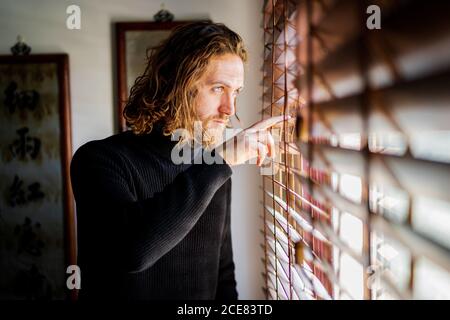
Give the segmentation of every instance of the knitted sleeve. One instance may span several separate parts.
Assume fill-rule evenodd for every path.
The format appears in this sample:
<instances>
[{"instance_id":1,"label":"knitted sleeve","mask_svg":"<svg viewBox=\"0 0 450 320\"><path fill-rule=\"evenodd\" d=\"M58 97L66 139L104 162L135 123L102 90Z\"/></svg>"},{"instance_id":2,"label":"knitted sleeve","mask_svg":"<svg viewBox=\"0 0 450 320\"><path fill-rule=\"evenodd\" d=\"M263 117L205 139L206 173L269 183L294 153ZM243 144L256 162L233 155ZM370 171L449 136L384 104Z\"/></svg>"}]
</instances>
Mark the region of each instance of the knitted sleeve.
<instances>
[{"instance_id":1,"label":"knitted sleeve","mask_svg":"<svg viewBox=\"0 0 450 320\"><path fill-rule=\"evenodd\" d=\"M88 223L97 224L94 216L98 215L116 221L114 225L118 226L115 236L119 237L124 240L121 245L126 259L120 262L128 272L140 272L151 266L180 242L194 226L210 202L217 190L230 178L232 171L228 164L195 164L180 174L160 192L155 194L150 198L140 201L135 201L130 185L130 180L119 153L93 141L84 145L77 150L71 162L71 176L72 186L77 206L78 220L84 220L84 226ZM87 211L93 217L80 217Z\"/></svg>"}]
</instances>

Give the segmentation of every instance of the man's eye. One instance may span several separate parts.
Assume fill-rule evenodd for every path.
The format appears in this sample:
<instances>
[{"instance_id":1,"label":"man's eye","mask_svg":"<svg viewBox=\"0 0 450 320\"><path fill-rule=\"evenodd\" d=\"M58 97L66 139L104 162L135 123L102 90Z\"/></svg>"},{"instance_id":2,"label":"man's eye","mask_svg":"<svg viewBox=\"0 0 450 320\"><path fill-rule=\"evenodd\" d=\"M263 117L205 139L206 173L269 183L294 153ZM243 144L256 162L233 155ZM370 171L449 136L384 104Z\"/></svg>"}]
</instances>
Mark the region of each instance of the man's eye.
<instances>
[{"instance_id":1,"label":"man's eye","mask_svg":"<svg viewBox=\"0 0 450 320\"><path fill-rule=\"evenodd\" d=\"M223 87L214 87L213 90L213 92L218 93L223 93L224 89Z\"/></svg>"}]
</instances>

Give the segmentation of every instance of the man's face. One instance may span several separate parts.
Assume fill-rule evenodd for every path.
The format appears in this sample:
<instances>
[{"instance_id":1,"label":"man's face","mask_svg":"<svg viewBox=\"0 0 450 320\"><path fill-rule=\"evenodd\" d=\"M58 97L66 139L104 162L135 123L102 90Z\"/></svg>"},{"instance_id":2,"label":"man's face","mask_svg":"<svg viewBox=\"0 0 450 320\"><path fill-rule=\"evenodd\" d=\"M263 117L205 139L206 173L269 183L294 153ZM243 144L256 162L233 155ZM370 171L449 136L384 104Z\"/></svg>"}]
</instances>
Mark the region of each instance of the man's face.
<instances>
[{"instance_id":1,"label":"man's face","mask_svg":"<svg viewBox=\"0 0 450 320\"><path fill-rule=\"evenodd\" d=\"M230 117L235 114L235 105L237 96L243 88L244 74L244 68L242 60L239 56L232 54L225 54L211 58L204 74L199 80L197 84L196 111L205 129L212 133L215 136L220 135L221 137Z\"/></svg>"}]
</instances>

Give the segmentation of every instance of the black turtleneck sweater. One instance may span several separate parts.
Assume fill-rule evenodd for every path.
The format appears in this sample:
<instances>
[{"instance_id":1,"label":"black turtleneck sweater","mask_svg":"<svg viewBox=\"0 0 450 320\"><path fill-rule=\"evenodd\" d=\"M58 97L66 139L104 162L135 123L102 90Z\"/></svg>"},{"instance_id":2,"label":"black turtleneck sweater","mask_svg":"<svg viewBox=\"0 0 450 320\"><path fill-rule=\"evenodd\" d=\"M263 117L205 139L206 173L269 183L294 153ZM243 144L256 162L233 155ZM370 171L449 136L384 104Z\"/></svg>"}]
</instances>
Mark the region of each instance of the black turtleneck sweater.
<instances>
[{"instance_id":1,"label":"black turtleneck sweater","mask_svg":"<svg viewBox=\"0 0 450 320\"><path fill-rule=\"evenodd\" d=\"M77 150L71 162L71 179L77 210L78 264L81 270L81 289L79 293L80 300L112 298L127 299L237 299L230 229L231 171L229 164L174 164L169 156L175 143L155 129L150 135L136 136L130 130L104 139L88 142Z\"/></svg>"}]
</instances>

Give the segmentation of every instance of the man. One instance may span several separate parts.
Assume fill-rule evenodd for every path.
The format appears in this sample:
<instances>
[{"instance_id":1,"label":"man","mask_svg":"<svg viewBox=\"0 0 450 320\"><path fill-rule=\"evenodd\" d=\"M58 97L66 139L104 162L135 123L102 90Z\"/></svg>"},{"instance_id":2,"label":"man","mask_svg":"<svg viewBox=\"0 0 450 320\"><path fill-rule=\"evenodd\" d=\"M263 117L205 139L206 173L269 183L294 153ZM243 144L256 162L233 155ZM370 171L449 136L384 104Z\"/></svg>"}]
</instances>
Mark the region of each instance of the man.
<instances>
[{"instance_id":1,"label":"man","mask_svg":"<svg viewBox=\"0 0 450 320\"><path fill-rule=\"evenodd\" d=\"M130 130L101 140L91 141L78 149L71 162L71 179L77 207L78 245L78 262L81 272L80 299L107 298L142 299L237 299L230 225L231 167L257 157L260 165L266 156L272 156L274 151L273 139L267 129L281 119L272 119L263 121L236 135L234 141L235 152L230 154L221 148L214 149L223 163L206 164L174 163L170 157L176 142L169 136L179 128L191 134L183 139L191 144L196 120L201 122L205 150L218 145L218 139L235 110L235 98L243 88L244 64L247 58L241 37L223 25L207 22L200 22L179 27L150 57L145 73L136 80L124 112ZM249 139L257 143L249 145Z\"/></svg>"}]
</instances>

